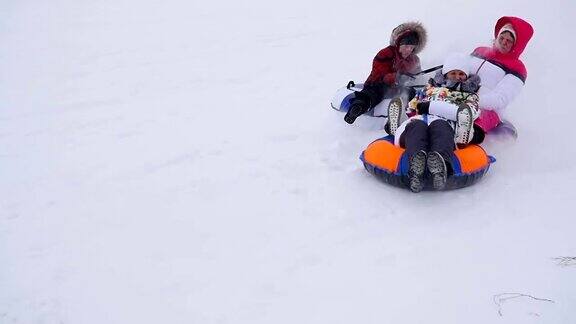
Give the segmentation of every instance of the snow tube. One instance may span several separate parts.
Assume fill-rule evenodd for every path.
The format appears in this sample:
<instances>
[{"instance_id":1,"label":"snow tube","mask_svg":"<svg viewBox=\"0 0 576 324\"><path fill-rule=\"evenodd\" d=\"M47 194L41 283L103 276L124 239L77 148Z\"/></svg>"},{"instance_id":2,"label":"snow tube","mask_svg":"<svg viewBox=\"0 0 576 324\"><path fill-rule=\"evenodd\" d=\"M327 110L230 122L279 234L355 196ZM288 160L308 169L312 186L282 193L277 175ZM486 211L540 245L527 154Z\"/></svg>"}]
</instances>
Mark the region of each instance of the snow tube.
<instances>
[{"instance_id":1,"label":"snow tube","mask_svg":"<svg viewBox=\"0 0 576 324\"><path fill-rule=\"evenodd\" d=\"M386 183L399 187L408 188L408 183L407 175L408 173L408 158L403 148L393 145L394 137L390 135L372 142L362 153L360 157L367 171ZM482 178L488 171L491 163L495 162L494 157L487 155L483 148L477 145L470 144L464 148L455 150L452 159L454 174L448 177L445 188L446 190L462 188L472 185ZM431 189L431 184L427 184L426 187Z\"/></svg>"}]
</instances>

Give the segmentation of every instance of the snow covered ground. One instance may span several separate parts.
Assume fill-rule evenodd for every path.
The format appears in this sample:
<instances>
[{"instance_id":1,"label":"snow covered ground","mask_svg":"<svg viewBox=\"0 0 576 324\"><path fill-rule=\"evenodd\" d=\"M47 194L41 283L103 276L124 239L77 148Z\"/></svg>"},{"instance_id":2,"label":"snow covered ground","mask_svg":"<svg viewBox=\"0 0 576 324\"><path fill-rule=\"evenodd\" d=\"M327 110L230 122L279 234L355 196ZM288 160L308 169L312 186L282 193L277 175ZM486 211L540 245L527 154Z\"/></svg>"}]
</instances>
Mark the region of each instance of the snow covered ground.
<instances>
[{"instance_id":1,"label":"snow covered ground","mask_svg":"<svg viewBox=\"0 0 576 324\"><path fill-rule=\"evenodd\" d=\"M568 0L529 4L524 1L480 2L416 0L410 4L381 1L281 2L271 1L99 0L4 0L0 5L0 323L300 323L576 323L576 263L554 257L576 257L574 205L576 177L571 90L576 81L572 70L576 4ZM388 42L390 30L404 20L420 20L427 26L431 40L421 56L424 67L438 65L449 51L467 52L490 41L495 20L503 15L522 16L534 25L535 35L522 57L530 72L524 91L508 110L521 135L516 143L489 139L484 147L499 160L479 184L458 191L412 193L382 184L364 170L358 156L368 143L384 134L362 120L350 127L328 106L334 91L351 79L363 81L369 71L373 55Z\"/></svg>"}]
</instances>

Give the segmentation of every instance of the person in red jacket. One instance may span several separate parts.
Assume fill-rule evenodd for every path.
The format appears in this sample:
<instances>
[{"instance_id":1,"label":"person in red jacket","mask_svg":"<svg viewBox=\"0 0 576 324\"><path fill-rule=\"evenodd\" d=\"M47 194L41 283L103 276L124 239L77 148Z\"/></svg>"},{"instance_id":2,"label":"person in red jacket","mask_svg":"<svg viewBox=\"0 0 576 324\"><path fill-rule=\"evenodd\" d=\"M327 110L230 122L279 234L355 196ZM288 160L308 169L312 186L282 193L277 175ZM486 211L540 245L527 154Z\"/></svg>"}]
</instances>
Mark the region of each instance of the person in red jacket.
<instances>
[{"instance_id":1,"label":"person in red jacket","mask_svg":"<svg viewBox=\"0 0 576 324\"><path fill-rule=\"evenodd\" d=\"M495 39L492 47L478 47L470 55L470 68L473 73L478 75L482 81L482 86L478 92L479 98L480 117L475 122L475 134L482 135L475 143L481 142L484 134L494 129L501 121L501 117L506 108L521 91L527 78L527 69L519 58L533 35L534 31L531 25L521 18L505 16L500 18L496 23L494 29L494 35Z\"/></svg>"},{"instance_id":2,"label":"person in red jacket","mask_svg":"<svg viewBox=\"0 0 576 324\"><path fill-rule=\"evenodd\" d=\"M347 123L352 124L358 117L374 107L385 98L397 97L403 90L402 74L409 75L418 73L421 70L419 57L416 55L422 51L425 46L427 38L427 34L425 29L421 23L415 22L407 22L398 26L392 31L391 36L390 45L378 52L373 61L372 70L365 82L362 90L355 93L355 98L351 104L350 108L344 118Z\"/></svg>"}]
</instances>

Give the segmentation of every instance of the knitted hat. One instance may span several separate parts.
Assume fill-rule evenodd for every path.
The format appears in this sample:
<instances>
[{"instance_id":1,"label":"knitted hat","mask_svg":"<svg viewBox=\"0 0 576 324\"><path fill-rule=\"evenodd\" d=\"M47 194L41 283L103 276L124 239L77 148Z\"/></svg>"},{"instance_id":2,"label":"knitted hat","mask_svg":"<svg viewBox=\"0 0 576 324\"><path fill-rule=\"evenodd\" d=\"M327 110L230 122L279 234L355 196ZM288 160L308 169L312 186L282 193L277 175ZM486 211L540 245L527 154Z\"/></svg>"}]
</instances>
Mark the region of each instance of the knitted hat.
<instances>
[{"instance_id":1,"label":"knitted hat","mask_svg":"<svg viewBox=\"0 0 576 324\"><path fill-rule=\"evenodd\" d=\"M443 63L442 74L445 74L453 70L460 70L464 72L469 75L469 63L468 55L463 54L459 53L455 53L447 57Z\"/></svg>"},{"instance_id":2,"label":"knitted hat","mask_svg":"<svg viewBox=\"0 0 576 324\"><path fill-rule=\"evenodd\" d=\"M409 32L402 36L401 35L400 41L399 39L398 45L418 45L419 43L419 39L417 33L413 32Z\"/></svg>"},{"instance_id":3,"label":"knitted hat","mask_svg":"<svg viewBox=\"0 0 576 324\"><path fill-rule=\"evenodd\" d=\"M516 33L513 27L510 23L507 23L501 28L498 34L499 35L503 33L503 32L507 32L511 33L512 37L514 38L514 43L516 39Z\"/></svg>"}]
</instances>

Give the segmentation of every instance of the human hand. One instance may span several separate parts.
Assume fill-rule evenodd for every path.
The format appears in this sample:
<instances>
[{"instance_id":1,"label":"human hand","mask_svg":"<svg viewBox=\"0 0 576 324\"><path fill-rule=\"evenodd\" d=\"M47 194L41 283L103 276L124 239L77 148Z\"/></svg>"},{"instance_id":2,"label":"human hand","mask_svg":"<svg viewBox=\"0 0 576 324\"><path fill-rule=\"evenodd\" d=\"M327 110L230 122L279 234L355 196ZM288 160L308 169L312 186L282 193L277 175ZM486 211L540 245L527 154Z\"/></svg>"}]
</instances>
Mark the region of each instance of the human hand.
<instances>
[{"instance_id":1,"label":"human hand","mask_svg":"<svg viewBox=\"0 0 576 324\"><path fill-rule=\"evenodd\" d=\"M384 83L389 84L387 85L392 85L396 84L397 73L393 72L395 73L389 73L385 75L384 76Z\"/></svg>"},{"instance_id":2,"label":"human hand","mask_svg":"<svg viewBox=\"0 0 576 324\"><path fill-rule=\"evenodd\" d=\"M411 111L416 111L417 109L418 100L415 98L413 98L408 104L408 110Z\"/></svg>"},{"instance_id":3,"label":"human hand","mask_svg":"<svg viewBox=\"0 0 576 324\"><path fill-rule=\"evenodd\" d=\"M419 102L416 106L416 110L417 114L421 115L428 114L430 102L428 101L424 102Z\"/></svg>"}]
</instances>

